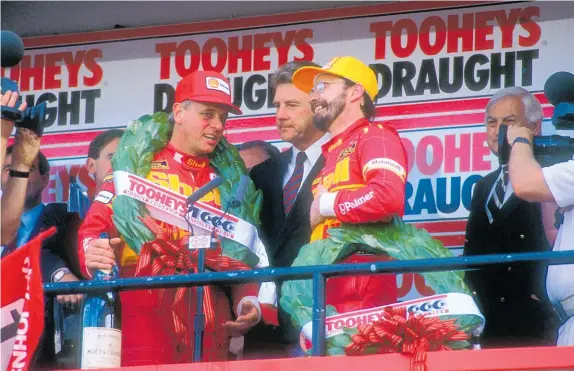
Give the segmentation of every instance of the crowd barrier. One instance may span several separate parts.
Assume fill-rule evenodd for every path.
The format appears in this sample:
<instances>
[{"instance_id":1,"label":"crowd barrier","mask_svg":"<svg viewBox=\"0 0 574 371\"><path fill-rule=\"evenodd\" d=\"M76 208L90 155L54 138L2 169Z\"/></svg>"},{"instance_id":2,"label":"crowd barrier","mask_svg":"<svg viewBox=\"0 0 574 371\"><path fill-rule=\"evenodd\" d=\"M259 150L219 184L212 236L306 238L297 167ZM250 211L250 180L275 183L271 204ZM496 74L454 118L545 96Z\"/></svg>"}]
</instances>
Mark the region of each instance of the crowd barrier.
<instances>
[{"instance_id":1,"label":"crowd barrier","mask_svg":"<svg viewBox=\"0 0 574 371\"><path fill-rule=\"evenodd\" d=\"M214 284L234 284L257 281L261 282L278 280L313 279L313 328L325 328L326 313L325 306L325 286L327 278L334 276L363 275L385 273L420 273L438 271L478 269L488 265L537 261L549 264L574 264L574 251L509 254L502 254L399 261L395 260L371 263L330 265L286 268L268 268L245 271L211 272L165 276L124 278L107 281L87 281L47 284L44 285L45 295L52 296L59 294L85 293L133 290L145 288L153 289ZM497 350L443 352L429 353L429 365L435 362L434 370L515 370L574 369L574 347L532 348ZM317 360L312 358L294 359L284 363L276 360L244 361L192 365L133 367L129 370L188 370L192 371L197 370L292 370L301 368L303 370L350 370L356 367L356 359L352 357L328 357ZM408 359L400 355L382 355L380 356L361 356L361 364L373 364L377 370L408 370ZM494 359L496 354L506 358L511 355L516 362L514 366L501 361L499 368L472 368L477 365L471 360ZM325 331L313 331L312 347L312 356L317 357L325 356ZM462 367L463 363L467 363L467 368L435 368L442 364L449 367L453 364L454 360L459 360L456 367ZM528 356L528 349L539 355L535 357ZM398 368L387 368L389 361ZM361 366L361 371L366 371L371 368ZM500 351L508 353L496 353Z\"/></svg>"}]
</instances>

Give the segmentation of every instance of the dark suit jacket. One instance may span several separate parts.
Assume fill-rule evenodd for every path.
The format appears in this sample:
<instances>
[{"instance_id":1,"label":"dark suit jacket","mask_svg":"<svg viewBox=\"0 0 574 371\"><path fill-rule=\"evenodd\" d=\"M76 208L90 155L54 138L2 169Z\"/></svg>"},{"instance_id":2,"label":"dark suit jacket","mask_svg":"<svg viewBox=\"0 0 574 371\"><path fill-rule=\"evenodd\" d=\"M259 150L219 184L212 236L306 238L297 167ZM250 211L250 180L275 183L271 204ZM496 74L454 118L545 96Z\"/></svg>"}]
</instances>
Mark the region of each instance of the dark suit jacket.
<instances>
[{"instance_id":1,"label":"dark suit jacket","mask_svg":"<svg viewBox=\"0 0 574 371\"><path fill-rule=\"evenodd\" d=\"M284 178L292 153L292 148L252 168L250 175L256 187L263 191L263 204L261 215L260 237L266 248L271 267L290 267L297 256L301 247L309 242L311 233L310 220L310 207L313 200L311 189L312 183L323 167L324 161L322 155L317 161L302 185L290 213L286 216L284 212L282 191ZM298 332L293 329L287 314L280 310L280 322L283 339L286 343L298 342ZM280 281L278 287L278 297L280 293Z\"/></svg>"},{"instance_id":2,"label":"dark suit jacket","mask_svg":"<svg viewBox=\"0 0 574 371\"><path fill-rule=\"evenodd\" d=\"M51 203L44 207L43 214L39 217L34 231L31 236L35 236L42 230L46 230L55 225L56 229L55 234L43 242L41 253L41 266L43 282L51 282L51 275L57 270L63 267L68 267L77 277L81 277L78 263L76 246L77 228L79 225L80 220L77 213L68 213L66 203Z\"/></svg>"},{"instance_id":3,"label":"dark suit jacket","mask_svg":"<svg viewBox=\"0 0 574 371\"><path fill-rule=\"evenodd\" d=\"M545 288L545 278L547 265L538 263L523 263L519 264L493 265L488 267L466 272L466 281L475 294L475 299L486 319L486 325L481 342L483 347L502 346L551 345L555 331L556 317L547 296ZM489 223L485 209L485 204L490 191L499 174L500 169L487 175L475 185L467 227L464 255L474 255L549 251L550 247L545 235L542 223L540 204L523 201L513 194L503 205L502 209L493 215L493 224Z\"/></svg>"}]
</instances>

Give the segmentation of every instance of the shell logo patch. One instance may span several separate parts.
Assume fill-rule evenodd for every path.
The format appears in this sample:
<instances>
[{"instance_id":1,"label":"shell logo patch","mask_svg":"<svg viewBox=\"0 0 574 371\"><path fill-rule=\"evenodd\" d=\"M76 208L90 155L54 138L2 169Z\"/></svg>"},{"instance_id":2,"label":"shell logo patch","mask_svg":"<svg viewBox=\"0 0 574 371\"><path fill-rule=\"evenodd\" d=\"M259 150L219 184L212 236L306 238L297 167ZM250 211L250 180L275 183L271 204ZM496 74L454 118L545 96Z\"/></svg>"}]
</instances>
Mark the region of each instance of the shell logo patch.
<instances>
[{"instance_id":1,"label":"shell logo patch","mask_svg":"<svg viewBox=\"0 0 574 371\"><path fill-rule=\"evenodd\" d=\"M215 90L223 92L225 94L230 96L230 88L228 83L221 79L216 77L206 77L206 88L211 90Z\"/></svg>"}]
</instances>

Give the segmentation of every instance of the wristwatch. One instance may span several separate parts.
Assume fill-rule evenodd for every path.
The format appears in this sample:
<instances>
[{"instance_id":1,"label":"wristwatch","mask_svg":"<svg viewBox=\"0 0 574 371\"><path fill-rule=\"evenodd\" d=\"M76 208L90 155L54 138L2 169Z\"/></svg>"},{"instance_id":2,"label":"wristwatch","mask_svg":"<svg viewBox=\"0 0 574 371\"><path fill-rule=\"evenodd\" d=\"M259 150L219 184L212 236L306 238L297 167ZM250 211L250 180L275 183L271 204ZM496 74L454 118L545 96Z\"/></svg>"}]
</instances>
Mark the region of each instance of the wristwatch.
<instances>
[{"instance_id":1,"label":"wristwatch","mask_svg":"<svg viewBox=\"0 0 574 371\"><path fill-rule=\"evenodd\" d=\"M69 273L72 273L69 269L64 267L57 270L52 274L52 282L56 283L60 281L63 277L65 275Z\"/></svg>"},{"instance_id":2,"label":"wristwatch","mask_svg":"<svg viewBox=\"0 0 574 371\"><path fill-rule=\"evenodd\" d=\"M515 143L524 143L530 145L531 145L531 141L524 137L518 137L513 141L513 145L512 143L513 147Z\"/></svg>"},{"instance_id":3,"label":"wristwatch","mask_svg":"<svg viewBox=\"0 0 574 371\"><path fill-rule=\"evenodd\" d=\"M23 172L10 169L9 175L10 177L21 178L29 178L30 172Z\"/></svg>"}]
</instances>

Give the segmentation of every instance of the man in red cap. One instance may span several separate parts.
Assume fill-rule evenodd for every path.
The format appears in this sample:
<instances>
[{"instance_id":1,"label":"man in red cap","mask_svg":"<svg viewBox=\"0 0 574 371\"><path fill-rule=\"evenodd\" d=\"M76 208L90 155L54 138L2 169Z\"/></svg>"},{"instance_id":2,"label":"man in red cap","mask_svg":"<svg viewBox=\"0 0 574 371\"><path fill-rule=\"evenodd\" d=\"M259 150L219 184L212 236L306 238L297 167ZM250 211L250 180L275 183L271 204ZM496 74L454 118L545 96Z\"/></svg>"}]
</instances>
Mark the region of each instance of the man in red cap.
<instances>
[{"instance_id":1,"label":"man in red cap","mask_svg":"<svg viewBox=\"0 0 574 371\"><path fill-rule=\"evenodd\" d=\"M228 80L217 72L197 71L184 78L177 85L172 117L173 133L167 146L155 154L147 179L163 187L187 196L214 178L216 174L207 157L216 147L223 135L228 113L241 114L241 110L232 104ZM192 362L193 351L193 323L193 316L196 308L195 295L189 289L181 301L183 305L176 307L173 301L167 300L166 295L171 289L167 289L162 297L157 290L126 291L121 293L122 309L122 366L180 363ZM89 279L96 269L111 269L112 265L119 264L121 277L133 277L140 262L140 256L119 238L112 219L112 201L115 191L112 179L108 176L90 209L79 232L79 256L84 276ZM257 298L259 286L254 283L232 286L231 291L232 304L221 287L210 286L211 300L206 298L206 325L202 361L226 361L231 337L243 335L261 319L261 310ZM219 191L215 189L199 201L221 209ZM174 335L178 330L174 310L179 311L185 325L187 338ZM99 239L100 232L110 232L111 239ZM186 235L188 231L177 229L177 235ZM167 223L153 219L163 226Z\"/></svg>"}]
</instances>

